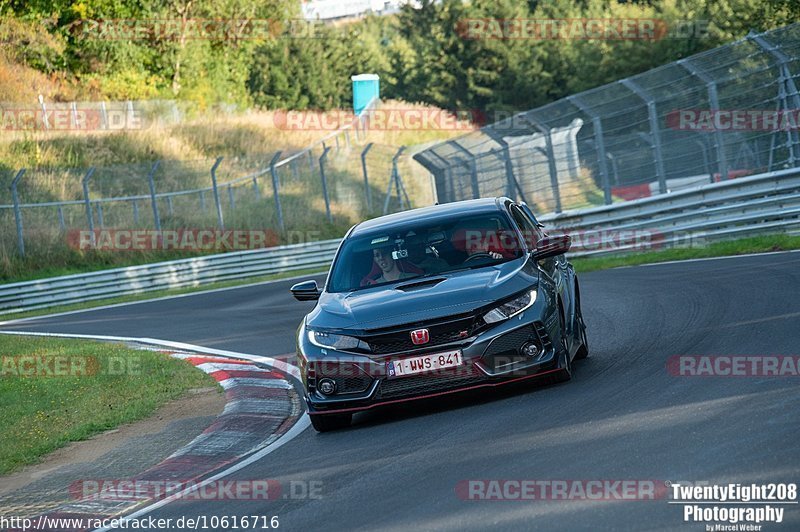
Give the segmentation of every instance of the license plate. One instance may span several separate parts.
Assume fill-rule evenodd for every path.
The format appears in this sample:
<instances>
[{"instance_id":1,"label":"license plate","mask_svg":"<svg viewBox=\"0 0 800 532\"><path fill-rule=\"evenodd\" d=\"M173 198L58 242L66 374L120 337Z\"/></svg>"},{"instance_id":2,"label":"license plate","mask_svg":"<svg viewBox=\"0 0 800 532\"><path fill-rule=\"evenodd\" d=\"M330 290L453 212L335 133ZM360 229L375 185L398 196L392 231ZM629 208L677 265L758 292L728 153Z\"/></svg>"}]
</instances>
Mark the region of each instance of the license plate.
<instances>
[{"instance_id":1,"label":"license plate","mask_svg":"<svg viewBox=\"0 0 800 532\"><path fill-rule=\"evenodd\" d=\"M445 352L426 355L387 362L387 376L390 378L400 377L429 372L441 369L460 366L464 363L460 350Z\"/></svg>"}]
</instances>

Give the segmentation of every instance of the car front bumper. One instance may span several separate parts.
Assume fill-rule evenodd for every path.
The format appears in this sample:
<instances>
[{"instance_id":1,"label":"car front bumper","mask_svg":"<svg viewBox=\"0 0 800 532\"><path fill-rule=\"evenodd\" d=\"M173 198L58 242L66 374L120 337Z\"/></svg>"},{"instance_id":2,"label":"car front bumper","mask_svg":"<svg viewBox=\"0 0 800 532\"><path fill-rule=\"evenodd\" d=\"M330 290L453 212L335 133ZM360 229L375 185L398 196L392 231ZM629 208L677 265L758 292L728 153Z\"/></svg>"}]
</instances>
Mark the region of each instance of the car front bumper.
<instances>
[{"instance_id":1,"label":"car front bumper","mask_svg":"<svg viewBox=\"0 0 800 532\"><path fill-rule=\"evenodd\" d=\"M457 342L429 347L411 352L386 355L364 355L319 348L308 342L304 325L298 331L298 355L309 414L328 414L361 411L384 405L429 398L477 388L499 386L559 371L558 362L559 349L552 339L559 337L558 314L543 300L521 313L473 337ZM459 349L464 362L461 366L408 376L389 378L387 374L387 362L403 358L451 351ZM318 383L324 378L336 382L337 393L325 395L318 390ZM530 357L520 350L525 343L535 343L539 349L537 355Z\"/></svg>"}]
</instances>

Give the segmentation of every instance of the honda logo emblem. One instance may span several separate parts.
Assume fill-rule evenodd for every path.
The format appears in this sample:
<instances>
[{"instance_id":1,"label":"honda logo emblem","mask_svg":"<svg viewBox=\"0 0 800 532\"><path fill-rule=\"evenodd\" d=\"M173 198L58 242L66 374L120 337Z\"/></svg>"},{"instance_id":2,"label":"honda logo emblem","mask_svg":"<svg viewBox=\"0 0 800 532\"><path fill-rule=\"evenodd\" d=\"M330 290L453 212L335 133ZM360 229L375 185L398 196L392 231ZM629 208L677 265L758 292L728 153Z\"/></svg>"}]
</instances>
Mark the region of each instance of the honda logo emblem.
<instances>
[{"instance_id":1,"label":"honda logo emblem","mask_svg":"<svg viewBox=\"0 0 800 532\"><path fill-rule=\"evenodd\" d=\"M412 343L416 345L420 345L428 343L430 339L429 337L429 333L428 329L419 329L411 332L411 337Z\"/></svg>"}]
</instances>

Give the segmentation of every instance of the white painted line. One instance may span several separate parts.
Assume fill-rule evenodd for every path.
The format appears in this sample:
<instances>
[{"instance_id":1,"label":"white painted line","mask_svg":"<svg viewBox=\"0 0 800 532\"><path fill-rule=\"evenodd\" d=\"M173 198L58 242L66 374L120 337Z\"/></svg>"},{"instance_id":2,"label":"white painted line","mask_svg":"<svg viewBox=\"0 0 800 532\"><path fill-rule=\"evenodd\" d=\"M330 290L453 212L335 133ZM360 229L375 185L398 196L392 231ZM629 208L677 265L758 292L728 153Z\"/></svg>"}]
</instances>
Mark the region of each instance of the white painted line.
<instances>
[{"instance_id":1,"label":"white painted line","mask_svg":"<svg viewBox=\"0 0 800 532\"><path fill-rule=\"evenodd\" d=\"M261 459L289 442L302 433L310 424L309 417L301 414L297 421L288 431L272 443L228 468L202 481L127 516L118 518L122 523L145 515L195 491L215 481L228 476ZM275 367L299 379L299 370L296 366L268 357L263 357L197 346L190 344L152 339L80 334L41 333L22 331L0 331L0 334L48 337L57 337L102 340L107 341L133 342L170 347L177 347L183 350L197 351L203 353L245 359L269 365L276 363ZM104 532L112 529L107 527L95 530L95 532Z\"/></svg>"},{"instance_id":2,"label":"white painted line","mask_svg":"<svg viewBox=\"0 0 800 532\"><path fill-rule=\"evenodd\" d=\"M165 296L149 299L105 305L77 310L54 313L15 319L0 321L0 326L56 317L116 308L120 307L195 296L215 293L219 292L272 284L280 282L311 278L326 274L326 272L319 272L278 279L214 289L204 290L188 293Z\"/></svg>"},{"instance_id":3,"label":"white painted line","mask_svg":"<svg viewBox=\"0 0 800 532\"><path fill-rule=\"evenodd\" d=\"M800 252L800 249L796 250L788 250L768 252L743 254L737 255L730 255L714 257L697 258L659 262L649 263L637 265L621 266L613 268L611 269L621 269L643 267L653 267L663 265L697 262L719 260L748 257L767 256L771 255L796 253Z\"/></svg>"},{"instance_id":4,"label":"white painted line","mask_svg":"<svg viewBox=\"0 0 800 532\"><path fill-rule=\"evenodd\" d=\"M278 449L296 437L311 424L308 416L304 415L292 426L290 430L271 444L247 458L235 464L229 468L211 477L184 490L159 501L127 516L119 518L120 522L127 522L133 519L137 519L152 512L205 486L212 482L228 476L257 461ZM113 529L107 528L96 529L95 532L105 532Z\"/></svg>"},{"instance_id":5,"label":"white painted line","mask_svg":"<svg viewBox=\"0 0 800 532\"><path fill-rule=\"evenodd\" d=\"M269 373L269 371L257 366L250 364L237 364L233 363L231 364L206 362L195 366L207 373L211 373L219 371L245 371Z\"/></svg>"},{"instance_id":6,"label":"white painted line","mask_svg":"<svg viewBox=\"0 0 800 532\"><path fill-rule=\"evenodd\" d=\"M55 333L20 331L7 331L3 330L0 334L47 337L72 338L107 341L140 343L154 345L186 351L196 351L200 353L218 355L224 357L237 358L267 365L284 372L299 380L300 376L299 368L287 362L269 357L248 354L231 351L205 347L186 343L148 338L144 338L66 333Z\"/></svg>"}]
</instances>

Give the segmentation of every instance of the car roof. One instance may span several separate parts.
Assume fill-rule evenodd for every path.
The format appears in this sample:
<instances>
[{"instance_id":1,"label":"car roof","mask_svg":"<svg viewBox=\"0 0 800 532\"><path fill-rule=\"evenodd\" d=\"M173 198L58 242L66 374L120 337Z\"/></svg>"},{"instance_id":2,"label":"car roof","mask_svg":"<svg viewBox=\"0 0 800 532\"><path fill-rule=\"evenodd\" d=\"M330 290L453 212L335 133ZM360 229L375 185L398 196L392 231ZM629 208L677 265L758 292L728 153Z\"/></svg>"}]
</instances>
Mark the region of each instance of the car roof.
<instances>
[{"instance_id":1,"label":"car roof","mask_svg":"<svg viewBox=\"0 0 800 532\"><path fill-rule=\"evenodd\" d=\"M349 236L388 229L409 222L424 220L446 219L459 214L476 214L501 211L507 198L498 197L496 198L484 198L441 204L394 213L365 221L353 227Z\"/></svg>"}]
</instances>

